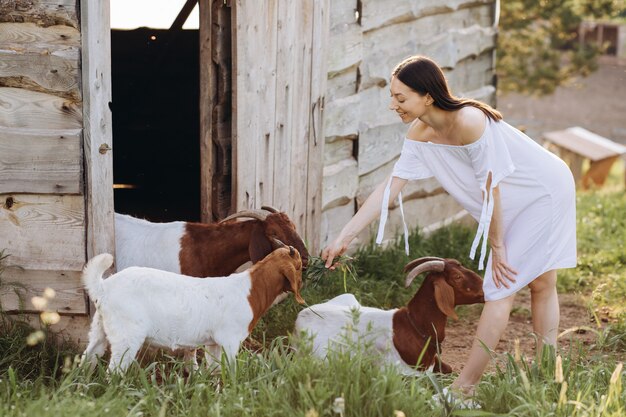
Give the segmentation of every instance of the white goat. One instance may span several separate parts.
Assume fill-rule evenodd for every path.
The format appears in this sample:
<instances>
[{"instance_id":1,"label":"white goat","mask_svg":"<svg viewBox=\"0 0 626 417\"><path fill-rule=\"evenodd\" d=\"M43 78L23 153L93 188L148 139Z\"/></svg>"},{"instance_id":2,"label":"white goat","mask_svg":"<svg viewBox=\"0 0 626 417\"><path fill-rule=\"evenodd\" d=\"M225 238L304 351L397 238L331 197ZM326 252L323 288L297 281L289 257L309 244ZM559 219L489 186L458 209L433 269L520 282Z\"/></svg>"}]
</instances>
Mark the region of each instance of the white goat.
<instances>
[{"instance_id":1,"label":"white goat","mask_svg":"<svg viewBox=\"0 0 626 417\"><path fill-rule=\"evenodd\" d=\"M195 277L219 277L231 274L248 261L258 262L275 249L274 238L298 250L306 267L309 255L302 240L296 231L295 226L286 214L268 206L263 206L262 210L247 210L233 214L219 223L203 223L181 222L155 223L121 214L115 213L116 266L119 271L131 266L149 267ZM232 221L239 218L247 218L251 220L240 222Z\"/></svg>"},{"instance_id":2,"label":"white goat","mask_svg":"<svg viewBox=\"0 0 626 417\"><path fill-rule=\"evenodd\" d=\"M343 294L325 303L314 305L302 310L298 315L295 328L297 332L308 332L313 338L313 354L325 358L329 350L340 348L346 338L356 341L357 336L361 337L361 342L371 343L372 348L381 354L383 362L396 365L402 374L413 375L427 369L432 369L446 373L451 372L451 368L437 359L437 351L445 337L446 316L457 318L453 306L483 302L482 279L474 272L465 268L456 260L429 257L415 260L406 265L405 272L409 271L406 281L407 288L416 276L423 272L430 272L417 292L406 307L390 310L384 310L361 306L352 294Z\"/></svg>"},{"instance_id":3,"label":"white goat","mask_svg":"<svg viewBox=\"0 0 626 417\"><path fill-rule=\"evenodd\" d=\"M250 333L260 318L269 308L277 295L284 291L294 291L297 302L304 303L300 295L302 262L299 254L293 247L276 250L246 271L221 278L206 279L196 278L150 268L136 267L127 268L103 281L102 274L114 263L111 254L102 254L95 257L86 265L82 278L88 293L95 302L96 308L89 335L89 343L82 360L92 364L94 357L103 355L108 341L111 348L110 371L125 370L144 343L161 348L190 350L202 345L208 346L212 358L219 358L221 347L229 360L233 360L241 343ZM186 355L187 359L195 360L195 355Z\"/></svg>"}]
</instances>

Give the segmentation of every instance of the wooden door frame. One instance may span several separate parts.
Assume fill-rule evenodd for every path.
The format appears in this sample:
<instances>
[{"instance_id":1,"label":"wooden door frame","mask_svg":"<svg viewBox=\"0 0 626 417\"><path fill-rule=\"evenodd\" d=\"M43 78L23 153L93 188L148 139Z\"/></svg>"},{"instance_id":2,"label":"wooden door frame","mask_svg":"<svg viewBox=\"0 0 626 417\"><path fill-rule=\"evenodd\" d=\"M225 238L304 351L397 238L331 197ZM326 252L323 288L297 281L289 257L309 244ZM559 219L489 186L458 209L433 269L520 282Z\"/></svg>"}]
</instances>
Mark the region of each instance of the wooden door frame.
<instances>
[{"instance_id":1,"label":"wooden door frame","mask_svg":"<svg viewBox=\"0 0 626 417\"><path fill-rule=\"evenodd\" d=\"M212 8L213 4L212 0L198 1L199 13L199 55L200 99L199 108L200 124L200 220L205 223L211 223L214 219L212 207L213 194L212 189L212 181L215 169L213 159L212 103L215 98L216 90L214 79L212 60L213 51L212 40Z\"/></svg>"},{"instance_id":2,"label":"wooden door frame","mask_svg":"<svg viewBox=\"0 0 626 417\"><path fill-rule=\"evenodd\" d=\"M84 194L85 198L86 242L86 259L104 252L115 254L113 176L112 115L110 106L112 98L110 4L109 0L80 0L81 18L81 38L83 113L83 133L85 180Z\"/></svg>"}]
</instances>

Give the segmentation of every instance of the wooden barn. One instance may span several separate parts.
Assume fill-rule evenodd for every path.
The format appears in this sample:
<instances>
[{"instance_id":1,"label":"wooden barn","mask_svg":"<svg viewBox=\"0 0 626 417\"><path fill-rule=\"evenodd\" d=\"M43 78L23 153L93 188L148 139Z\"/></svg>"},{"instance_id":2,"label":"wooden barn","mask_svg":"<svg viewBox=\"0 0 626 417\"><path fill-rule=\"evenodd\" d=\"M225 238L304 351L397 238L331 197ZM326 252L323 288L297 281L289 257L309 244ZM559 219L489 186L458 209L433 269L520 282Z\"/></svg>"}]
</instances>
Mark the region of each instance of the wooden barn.
<instances>
[{"instance_id":1,"label":"wooden barn","mask_svg":"<svg viewBox=\"0 0 626 417\"><path fill-rule=\"evenodd\" d=\"M199 2L199 30L181 29L197 0L188 0L169 29L111 30L109 0L0 0L0 247L8 256L2 282L20 282L23 303L9 285L0 286L2 309L35 313L29 299L51 286L57 293L50 307L63 317L55 328L84 344L91 306L80 285L80 271L88 258L102 252L114 253L114 210L158 221L185 220L212 222L237 210L269 204L289 213L313 253L337 234L377 181L386 175L400 152L403 127L387 110L388 74L397 60L414 53L430 54L444 66L456 93L494 102L495 0L400 1L391 9L384 0L205 0ZM432 226L463 214L435 182L411 186L405 198L413 226Z\"/></svg>"}]
</instances>

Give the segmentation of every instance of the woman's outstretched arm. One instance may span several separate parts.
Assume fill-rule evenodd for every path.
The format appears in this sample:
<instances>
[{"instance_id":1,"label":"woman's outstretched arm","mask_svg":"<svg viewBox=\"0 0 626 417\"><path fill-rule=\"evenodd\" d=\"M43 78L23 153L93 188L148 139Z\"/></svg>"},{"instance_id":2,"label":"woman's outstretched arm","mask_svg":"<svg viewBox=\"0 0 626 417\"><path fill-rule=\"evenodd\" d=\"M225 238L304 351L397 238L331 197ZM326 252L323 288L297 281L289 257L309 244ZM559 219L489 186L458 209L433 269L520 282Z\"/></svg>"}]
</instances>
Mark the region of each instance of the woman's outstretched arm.
<instances>
[{"instance_id":1,"label":"woman's outstretched arm","mask_svg":"<svg viewBox=\"0 0 626 417\"><path fill-rule=\"evenodd\" d=\"M368 225L380 214L382 201L385 188L389 180L389 176L383 182L378 185L355 215L352 218L343 228L338 237L324 248L321 255L322 259L326 260L325 266L334 270L333 259L345 253L351 241ZM389 201L394 201L408 180L396 177L392 177L391 187Z\"/></svg>"}]
</instances>

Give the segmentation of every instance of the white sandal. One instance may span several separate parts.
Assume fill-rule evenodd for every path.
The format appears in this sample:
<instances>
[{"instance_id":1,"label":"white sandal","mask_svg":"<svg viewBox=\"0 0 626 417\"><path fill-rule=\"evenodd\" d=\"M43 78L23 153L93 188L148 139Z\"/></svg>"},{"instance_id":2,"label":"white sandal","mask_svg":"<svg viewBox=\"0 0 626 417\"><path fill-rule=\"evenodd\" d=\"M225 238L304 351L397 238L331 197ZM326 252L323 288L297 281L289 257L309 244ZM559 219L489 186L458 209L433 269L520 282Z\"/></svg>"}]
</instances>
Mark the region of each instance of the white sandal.
<instances>
[{"instance_id":1,"label":"white sandal","mask_svg":"<svg viewBox=\"0 0 626 417\"><path fill-rule=\"evenodd\" d=\"M478 402L470 398L463 398L460 394L456 393L448 387L443 388L442 392L432 396L432 400L438 405L443 406L446 404L453 409L455 408L460 409L481 409L482 407Z\"/></svg>"}]
</instances>

